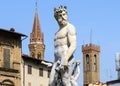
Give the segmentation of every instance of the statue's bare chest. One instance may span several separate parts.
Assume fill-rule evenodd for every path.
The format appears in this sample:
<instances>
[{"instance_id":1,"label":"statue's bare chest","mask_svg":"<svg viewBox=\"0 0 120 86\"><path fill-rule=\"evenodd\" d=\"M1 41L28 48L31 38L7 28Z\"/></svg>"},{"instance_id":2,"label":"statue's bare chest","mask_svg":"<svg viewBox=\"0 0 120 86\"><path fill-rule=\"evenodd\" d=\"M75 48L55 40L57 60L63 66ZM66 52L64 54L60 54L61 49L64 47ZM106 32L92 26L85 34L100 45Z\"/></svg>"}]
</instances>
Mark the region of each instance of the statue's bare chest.
<instances>
[{"instance_id":1,"label":"statue's bare chest","mask_svg":"<svg viewBox=\"0 0 120 86\"><path fill-rule=\"evenodd\" d=\"M63 39L67 37L67 30L68 29L64 28L60 30L55 34L55 40L58 39Z\"/></svg>"}]
</instances>

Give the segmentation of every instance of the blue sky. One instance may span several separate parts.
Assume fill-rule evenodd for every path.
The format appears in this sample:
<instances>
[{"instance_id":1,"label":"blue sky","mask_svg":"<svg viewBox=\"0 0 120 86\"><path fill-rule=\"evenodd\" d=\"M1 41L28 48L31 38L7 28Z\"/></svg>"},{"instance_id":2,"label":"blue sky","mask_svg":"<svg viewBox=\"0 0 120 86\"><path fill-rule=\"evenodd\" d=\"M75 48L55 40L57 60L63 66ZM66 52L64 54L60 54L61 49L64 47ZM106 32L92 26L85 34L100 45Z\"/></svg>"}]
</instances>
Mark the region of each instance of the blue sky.
<instances>
[{"instance_id":1,"label":"blue sky","mask_svg":"<svg viewBox=\"0 0 120 86\"><path fill-rule=\"evenodd\" d=\"M38 10L41 28L43 33L44 33L44 41L46 46L45 53L45 60L52 61L53 61L54 57L54 40L53 42L55 32L58 30L58 25L55 19L54 18L54 7L59 7L60 5L67 6L68 11L69 15L69 21L76 27L77 33L77 48L75 54L76 59L80 59L81 60L81 64L80 66L81 70L81 74L78 83L79 81L79 86L82 86L83 82L83 75L82 54L81 47L83 44L87 44L90 43L90 33L92 29L92 43L100 46L101 50L100 55L100 79L103 83L104 82L111 80L117 79L117 73L115 70L115 54L116 52L120 52L120 39L119 41L120 33L119 35L120 29L120 0L2 0L0 2L0 28L8 29L9 30L12 26L18 32L20 32L30 36L30 34L32 30L34 17L35 15L35 2L37 1L38 3ZM23 45L22 49L24 54L29 54L28 43L29 45L29 37L27 39L23 41Z\"/></svg>"}]
</instances>

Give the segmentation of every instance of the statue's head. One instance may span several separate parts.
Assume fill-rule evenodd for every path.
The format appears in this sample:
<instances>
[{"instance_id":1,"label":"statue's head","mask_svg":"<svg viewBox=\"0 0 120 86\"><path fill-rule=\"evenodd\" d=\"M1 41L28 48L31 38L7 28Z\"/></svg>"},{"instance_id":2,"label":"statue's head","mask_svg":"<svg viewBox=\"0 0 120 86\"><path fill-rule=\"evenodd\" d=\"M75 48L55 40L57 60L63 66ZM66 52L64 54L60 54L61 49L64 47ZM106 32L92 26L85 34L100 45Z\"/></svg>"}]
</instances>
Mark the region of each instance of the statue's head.
<instances>
[{"instance_id":1,"label":"statue's head","mask_svg":"<svg viewBox=\"0 0 120 86\"><path fill-rule=\"evenodd\" d=\"M68 22L68 15L67 8L68 7L64 6L65 7L61 6L58 8L54 8L54 16L57 21L59 25L64 26L66 26Z\"/></svg>"}]
</instances>

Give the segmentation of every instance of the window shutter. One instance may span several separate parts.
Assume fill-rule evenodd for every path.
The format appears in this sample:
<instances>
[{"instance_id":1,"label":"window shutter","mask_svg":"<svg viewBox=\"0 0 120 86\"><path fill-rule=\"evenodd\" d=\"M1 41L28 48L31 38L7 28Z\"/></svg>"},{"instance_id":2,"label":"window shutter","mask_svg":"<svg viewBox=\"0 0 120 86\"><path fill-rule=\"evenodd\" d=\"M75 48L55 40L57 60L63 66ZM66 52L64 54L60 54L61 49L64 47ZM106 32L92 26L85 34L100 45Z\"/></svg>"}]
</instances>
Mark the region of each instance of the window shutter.
<instances>
[{"instance_id":1,"label":"window shutter","mask_svg":"<svg viewBox=\"0 0 120 86\"><path fill-rule=\"evenodd\" d=\"M4 68L9 69L10 67L10 49L4 49Z\"/></svg>"}]
</instances>

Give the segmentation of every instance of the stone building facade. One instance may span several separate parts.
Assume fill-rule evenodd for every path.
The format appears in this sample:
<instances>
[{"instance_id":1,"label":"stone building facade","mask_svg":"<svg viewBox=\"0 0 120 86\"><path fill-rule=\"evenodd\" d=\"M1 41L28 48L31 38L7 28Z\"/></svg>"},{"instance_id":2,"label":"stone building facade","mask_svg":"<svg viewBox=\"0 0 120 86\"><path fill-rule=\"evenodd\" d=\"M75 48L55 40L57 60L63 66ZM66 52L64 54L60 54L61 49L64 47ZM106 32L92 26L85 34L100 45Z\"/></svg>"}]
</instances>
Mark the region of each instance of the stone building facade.
<instances>
[{"instance_id":1,"label":"stone building facade","mask_svg":"<svg viewBox=\"0 0 120 86\"><path fill-rule=\"evenodd\" d=\"M22 55L22 69L21 67L22 73L22 78L23 76L22 80L23 78L22 82L22 86L48 86L49 82L49 77L52 65L52 63L44 60L39 60L35 58L30 57L26 55ZM51 67L49 67L50 64Z\"/></svg>"},{"instance_id":2,"label":"stone building facade","mask_svg":"<svg viewBox=\"0 0 120 86\"><path fill-rule=\"evenodd\" d=\"M83 86L88 86L89 83L94 83L92 84L99 82L100 82L100 67L99 63L100 59L99 61L100 51L100 47L92 44L91 42L88 46L88 43L87 45L83 45L82 47L83 57L83 70L84 84Z\"/></svg>"},{"instance_id":3,"label":"stone building facade","mask_svg":"<svg viewBox=\"0 0 120 86\"><path fill-rule=\"evenodd\" d=\"M9 30L1 29L0 27L0 86L21 86L21 54L22 42L21 37L26 37L26 35L19 33L15 32L15 30L13 28Z\"/></svg>"}]
</instances>

